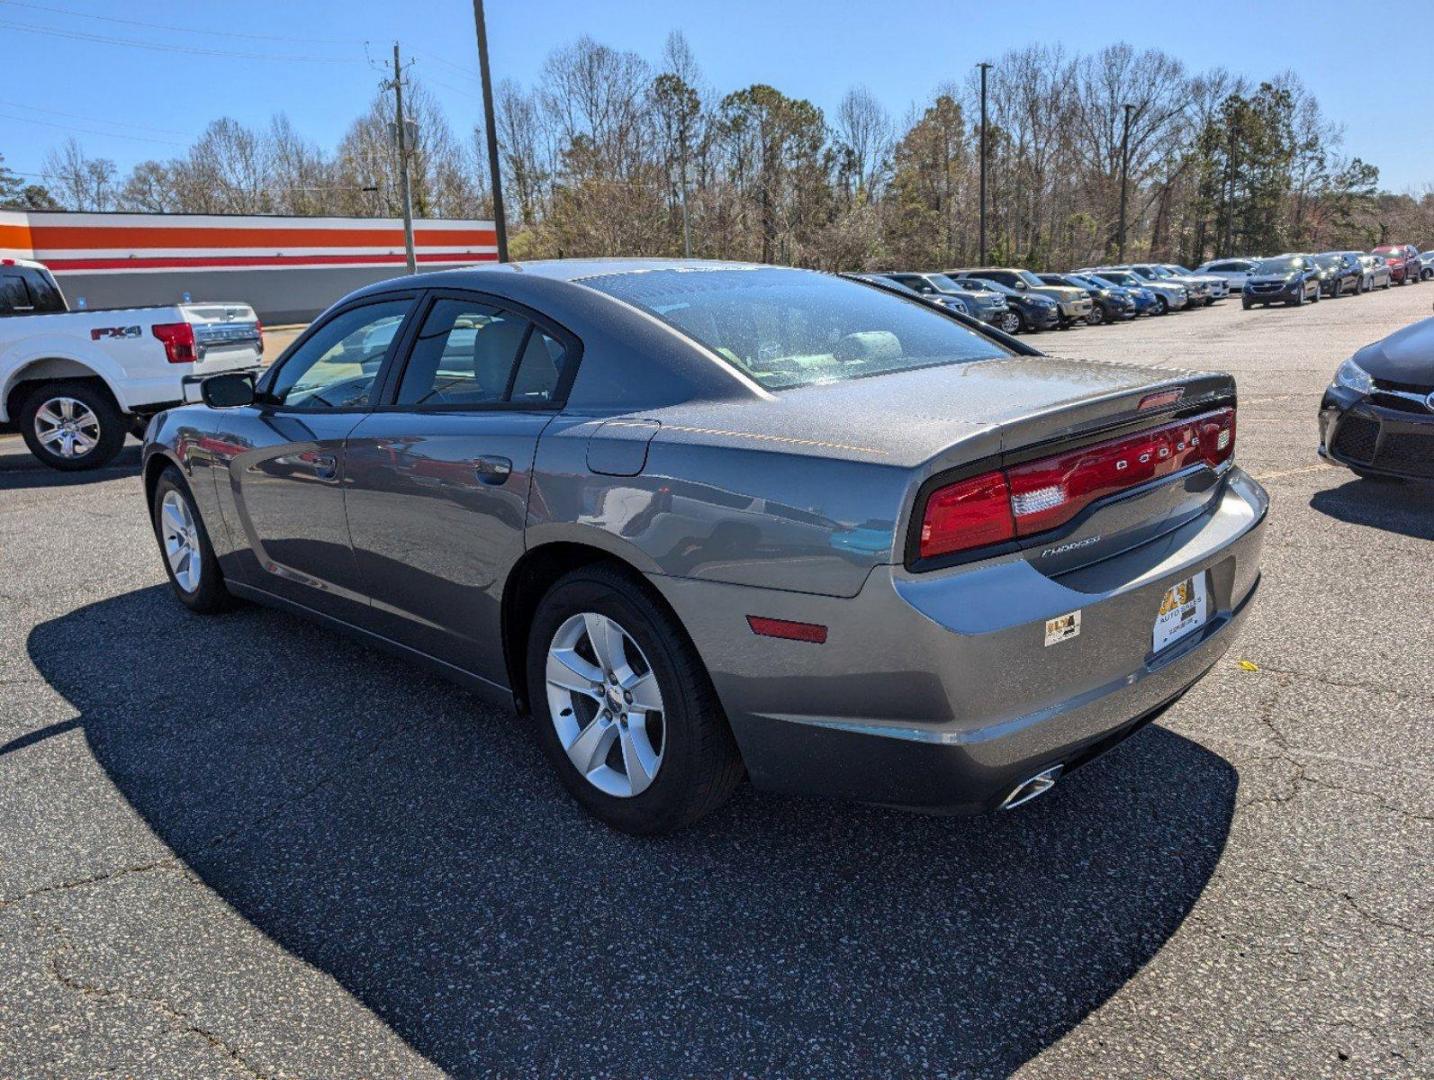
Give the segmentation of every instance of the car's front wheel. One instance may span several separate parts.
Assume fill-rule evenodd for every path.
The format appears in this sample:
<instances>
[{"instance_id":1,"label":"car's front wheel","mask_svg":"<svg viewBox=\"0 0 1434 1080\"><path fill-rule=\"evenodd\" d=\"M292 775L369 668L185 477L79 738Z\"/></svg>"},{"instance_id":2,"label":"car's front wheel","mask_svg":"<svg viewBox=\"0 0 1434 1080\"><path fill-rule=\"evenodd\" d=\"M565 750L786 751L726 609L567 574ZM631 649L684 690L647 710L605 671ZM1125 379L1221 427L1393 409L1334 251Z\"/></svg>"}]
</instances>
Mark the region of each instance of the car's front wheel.
<instances>
[{"instance_id":1,"label":"car's front wheel","mask_svg":"<svg viewBox=\"0 0 1434 1080\"><path fill-rule=\"evenodd\" d=\"M99 468L110 462L122 449L126 434L126 426L121 412L105 391L88 382L58 381L39 386L28 395L19 411L20 432L31 453L46 466L63 471L76 471Z\"/></svg>"},{"instance_id":2,"label":"car's front wheel","mask_svg":"<svg viewBox=\"0 0 1434 1080\"><path fill-rule=\"evenodd\" d=\"M528 692L540 742L568 791L588 810L615 829L638 834L663 833L693 823L725 802L743 775L742 761L706 669L679 621L639 580L618 568L601 564L576 570L558 581L538 604L529 637L527 665Z\"/></svg>"},{"instance_id":3,"label":"car's front wheel","mask_svg":"<svg viewBox=\"0 0 1434 1080\"><path fill-rule=\"evenodd\" d=\"M156 484L151 507L152 522L171 586L178 599L193 611L208 614L226 610L234 603L225 585L211 541L188 486L178 469L171 465L164 470Z\"/></svg>"},{"instance_id":4,"label":"car's front wheel","mask_svg":"<svg viewBox=\"0 0 1434 1080\"><path fill-rule=\"evenodd\" d=\"M1020 315L1014 311L1008 310L1000 316L999 329L1008 334L1017 334L1023 330L1023 321Z\"/></svg>"},{"instance_id":5,"label":"car's front wheel","mask_svg":"<svg viewBox=\"0 0 1434 1080\"><path fill-rule=\"evenodd\" d=\"M1170 309L1170 304L1167 298L1163 296L1157 296L1157 307L1156 314L1161 315L1165 315L1169 313Z\"/></svg>"},{"instance_id":6,"label":"car's front wheel","mask_svg":"<svg viewBox=\"0 0 1434 1080\"><path fill-rule=\"evenodd\" d=\"M1101 325L1105 320L1105 312L1099 304L1094 304L1085 320L1087 325L1094 326Z\"/></svg>"}]
</instances>

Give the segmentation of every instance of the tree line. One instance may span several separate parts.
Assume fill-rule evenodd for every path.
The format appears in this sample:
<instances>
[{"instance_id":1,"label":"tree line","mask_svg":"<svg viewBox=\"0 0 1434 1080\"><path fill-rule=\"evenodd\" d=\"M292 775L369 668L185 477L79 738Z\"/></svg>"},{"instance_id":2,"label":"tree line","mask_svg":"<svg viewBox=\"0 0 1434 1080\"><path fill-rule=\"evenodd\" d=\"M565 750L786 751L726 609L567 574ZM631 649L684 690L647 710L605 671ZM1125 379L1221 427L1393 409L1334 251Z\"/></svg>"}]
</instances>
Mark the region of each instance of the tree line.
<instances>
[{"instance_id":1,"label":"tree line","mask_svg":"<svg viewBox=\"0 0 1434 1080\"><path fill-rule=\"evenodd\" d=\"M655 63L584 36L550 55L534 87L503 81L494 98L513 258L682 254L842 269L935 268L973 263L979 256L979 81L975 73L939 89L897 121L867 89L853 86L830 117L814 104L762 83L720 94L709 85L683 35L673 32ZM1163 51L1117 44L1087 55L1039 45L1007 52L988 72L988 238L992 260L1040 268L1083 265L1114 257L1119 243L1122 158L1127 160L1126 257L1198 263L1217 255L1368 247L1384 241L1434 242L1434 188L1417 197L1379 191L1377 167L1342 152L1342 133L1292 72L1257 82L1220 68L1194 73ZM24 184L0 165L0 204L162 212L393 215L399 214L397 166L390 131L392 98L381 92L331 152L301 135L282 114L258 131L227 118L215 120L179 158L141 162L126 177L72 138L48 155L42 185ZM491 211L482 131L456 133L422 83L410 79L404 97L420 133L410 162L415 213L423 217L488 217Z\"/></svg>"}]
</instances>

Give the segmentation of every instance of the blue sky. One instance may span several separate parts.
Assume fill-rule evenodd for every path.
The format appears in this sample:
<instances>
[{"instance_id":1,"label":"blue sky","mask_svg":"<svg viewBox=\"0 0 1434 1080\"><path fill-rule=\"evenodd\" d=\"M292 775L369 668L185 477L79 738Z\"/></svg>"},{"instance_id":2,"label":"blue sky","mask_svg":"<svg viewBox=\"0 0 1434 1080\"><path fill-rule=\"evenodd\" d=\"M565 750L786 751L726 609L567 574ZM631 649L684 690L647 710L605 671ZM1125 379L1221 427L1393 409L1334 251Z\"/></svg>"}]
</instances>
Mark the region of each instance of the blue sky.
<instances>
[{"instance_id":1,"label":"blue sky","mask_svg":"<svg viewBox=\"0 0 1434 1080\"><path fill-rule=\"evenodd\" d=\"M830 114L850 85L866 84L898 119L942 82L962 79L975 63L1014 47L1059 40L1069 51L1088 51L1119 40L1169 51L1193 70L1220 65L1256 79L1294 68L1346 131L1346 150L1380 166L1382 184L1396 191L1434 183L1434 93L1423 75L1416 91L1395 91L1388 74L1399 65L1427 65L1434 13L1424 0L1388 5L1301 0L1297 3L1039 2L1012 4L934 0L904 5L806 0L607 0L486 0L494 75L532 84L549 52L585 32L605 43L657 59L668 31L682 29L711 84L723 92L761 81L812 100ZM103 0L0 0L0 151L11 169L38 174L46 152L73 131L92 154L113 158L125 170L139 159L178 155L209 120L225 114L255 125L284 110L302 133L330 148L372 97L396 38L460 130L480 117L475 50L469 0L243 0L153 0L123 5ZM161 46L148 49L115 44L116 39ZM29 32L21 27L42 27L67 36Z\"/></svg>"}]
</instances>

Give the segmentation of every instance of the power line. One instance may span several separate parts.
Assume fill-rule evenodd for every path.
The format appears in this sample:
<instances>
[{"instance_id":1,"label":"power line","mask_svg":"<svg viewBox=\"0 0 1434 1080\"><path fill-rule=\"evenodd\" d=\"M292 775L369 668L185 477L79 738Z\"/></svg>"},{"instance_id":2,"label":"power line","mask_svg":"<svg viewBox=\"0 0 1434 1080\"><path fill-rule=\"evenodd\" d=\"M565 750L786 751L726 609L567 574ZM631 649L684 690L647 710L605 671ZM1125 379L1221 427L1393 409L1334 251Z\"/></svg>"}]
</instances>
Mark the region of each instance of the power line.
<instances>
[{"instance_id":1,"label":"power line","mask_svg":"<svg viewBox=\"0 0 1434 1080\"><path fill-rule=\"evenodd\" d=\"M318 57L212 49L148 42L97 34L40 27L0 19L0 27L41 35L170 53L179 53L236 59L275 61L302 63L349 64L360 62L350 58Z\"/></svg>"},{"instance_id":2,"label":"power line","mask_svg":"<svg viewBox=\"0 0 1434 1080\"><path fill-rule=\"evenodd\" d=\"M275 41L296 44L354 45L363 43L358 39L323 39L299 38L286 35L269 35L186 27L155 23L98 14L61 7L30 2L26 0L0 0L0 4L124 25L175 32L260 41Z\"/></svg>"},{"instance_id":3,"label":"power line","mask_svg":"<svg viewBox=\"0 0 1434 1080\"><path fill-rule=\"evenodd\" d=\"M182 146L186 144L173 140L159 139L113 132L58 123L27 117L0 113L0 118L25 123L59 129L73 133L80 133L124 140L171 146Z\"/></svg>"},{"instance_id":4,"label":"power line","mask_svg":"<svg viewBox=\"0 0 1434 1080\"><path fill-rule=\"evenodd\" d=\"M9 107L38 112L112 126L125 127L161 134L188 136L187 132L171 129L158 128L146 125L83 114L71 113L30 104L0 99L0 107Z\"/></svg>"}]
</instances>

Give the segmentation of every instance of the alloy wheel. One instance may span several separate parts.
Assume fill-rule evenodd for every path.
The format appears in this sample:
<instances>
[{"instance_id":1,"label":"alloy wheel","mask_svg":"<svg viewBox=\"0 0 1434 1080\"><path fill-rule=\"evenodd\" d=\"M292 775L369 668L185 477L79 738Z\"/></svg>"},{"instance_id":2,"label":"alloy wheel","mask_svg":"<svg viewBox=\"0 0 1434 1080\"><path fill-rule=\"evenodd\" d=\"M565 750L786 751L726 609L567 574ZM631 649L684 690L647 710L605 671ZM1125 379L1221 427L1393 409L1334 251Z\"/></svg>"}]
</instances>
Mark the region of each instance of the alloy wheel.
<instances>
[{"instance_id":1,"label":"alloy wheel","mask_svg":"<svg viewBox=\"0 0 1434 1080\"><path fill-rule=\"evenodd\" d=\"M666 733L663 699L653 668L631 635L614 618L593 612L581 612L562 622L549 645L546 667L546 685L550 716L560 743L573 766L593 786L612 797L629 798L640 794L650 786L661 767Z\"/></svg>"},{"instance_id":2,"label":"alloy wheel","mask_svg":"<svg viewBox=\"0 0 1434 1080\"><path fill-rule=\"evenodd\" d=\"M75 460L89 454L98 444L100 437L100 421L90 408L78 399L67 396L58 396L46 400L36 412L33 423L36 438L50 452L61 458Z\"/></svg>"},{"instance_id":3,"label":"alloy wheel","mask_svg":"<svg viewBox=\"0 0 1434 1080\"><path fill-rule=\"evenodd\" d=\"M1021 319L1017 313L1009 311L1001 316L1000 329L1009 334L1016 334L1021 328Z\"/></svg>"},{"instance_id":4,"label":"alloy wheel","mask_svg":"<svg viewBox=\"0 0 1434 1080\"><path fill-rule=\"evenodd\" d=\"M160 510L160 531L167 562L177 584L187 593L194 593L199 587L202 563L197 526L186 499L177 491L172 489L164 493Z\"/></svg>"}]
</instances>

